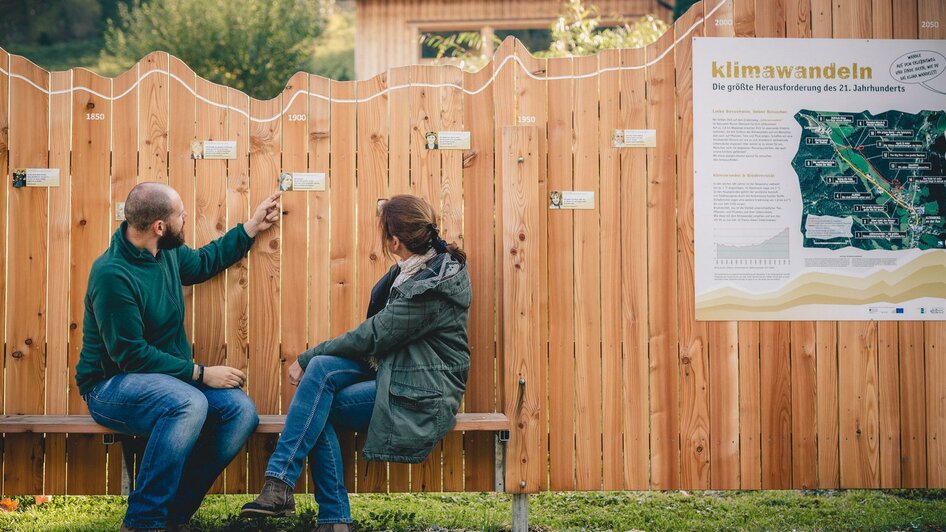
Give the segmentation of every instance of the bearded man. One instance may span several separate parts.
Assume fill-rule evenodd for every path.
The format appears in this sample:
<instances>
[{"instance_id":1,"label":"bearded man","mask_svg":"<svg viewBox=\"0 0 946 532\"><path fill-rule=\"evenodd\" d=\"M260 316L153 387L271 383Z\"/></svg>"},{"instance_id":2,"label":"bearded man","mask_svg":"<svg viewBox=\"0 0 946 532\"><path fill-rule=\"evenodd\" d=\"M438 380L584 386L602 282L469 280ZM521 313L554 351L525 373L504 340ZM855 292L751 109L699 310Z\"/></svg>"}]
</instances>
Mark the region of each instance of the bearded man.
<instances>
[{"instance_id":1,"label":"bearded man","mask_svg":"<svg viewBox=\"0 0 946 532\"><path fill-rule=\"evenodd\" d=\"M259 232L267 230L279 219L278 192L265 199L246 223L238 225L218 239L196 250L186 246L184 229L187 216L181 197L173 188L159 183L142 183L132 188L125 203L125 220L112 237L110 247L93 263L86 292L82 350L76 370L77 387L96 422L119 433L149 437L121 530L171 530L185 527L211 485L240 449L259 422L254 404L242 389L247 376L236 367L195 365L184 325L183 285L194 285L210 279L246 255Z\"/></svg>"}]
</instances>

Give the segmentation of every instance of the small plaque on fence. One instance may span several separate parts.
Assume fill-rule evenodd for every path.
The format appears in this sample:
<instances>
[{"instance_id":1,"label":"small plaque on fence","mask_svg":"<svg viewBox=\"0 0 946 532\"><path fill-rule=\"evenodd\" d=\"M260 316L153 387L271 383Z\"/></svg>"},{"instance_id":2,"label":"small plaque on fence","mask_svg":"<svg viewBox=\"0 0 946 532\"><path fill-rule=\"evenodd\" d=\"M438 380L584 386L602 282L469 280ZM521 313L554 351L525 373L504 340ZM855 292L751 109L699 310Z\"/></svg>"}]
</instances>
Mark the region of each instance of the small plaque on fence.
<instances>
[{"instance_id":1,"label":"small plaque on fence","mask_svg":"<svg viewBox=\"0 0 946 532\"><path fill-rule=\"evenodd\" d=\"M551 191L549 195L549 209L595 209L594 191Z\"/></svg>"},{"instance_id":2,"label":"small plaque on fence","mask_svg":"<svg viewBox=\"0 0 946 532\"><path fill-rule=\"evenodd\" d=\"M123 221L126 219L125 214L125 202L116 202L115 209L115 221Z\"/></svg>"},{"instance_id":3,"label":"small plaque on fence","mask_svg":"<svg viewBox=\"0 0 946 532\"><path fill-rule=\"evenodd\" d=\"M321 173L284 172L279 175L279 191L326 191L326 173Z\"/></svg>"},{"instance_id":4,"label":"small plaque on fence","mask_svg":"<svg viewBox=\"0 0 946 532\"><path fill-rule=\"evenodd\" d=\"M466 150L471 148L470 131L440 131L438 132L430 131L425 134L425 148L432 150Z\"/></svg>"},{"instance_id":5,"label":"small plaque on fence","mask_svg":"<svg viewBox=\"0 0 946 532\"><path fill-rule=\"evenodd\" d=\"M12 175L14 188L29 187L60 187L60 170L57 168L20 168L14 169Z\"/></svg>"},{"instance_id":6,"label":"small plaque on fence","mask_svg":"<svg viewBox=\"0 0 946 532\"><path fill-rule=\"evenodd\" d=\"M191 158L196 160L203 159L218 160L237 159L237 152L236 141L205 141L193 140L191 147Z\"/></svg>"},{"instance_id":7,"label":"small plaque on fence","mask_svg":"<svg viewBox=\"0 0 946 532\"><path fill-rule=\"evenodd\" d=\"M612 142L612 146L616 148L639 147L649 148L656 147L656 130L652 129L615 129Z\"/></svg>"}]
</instances>

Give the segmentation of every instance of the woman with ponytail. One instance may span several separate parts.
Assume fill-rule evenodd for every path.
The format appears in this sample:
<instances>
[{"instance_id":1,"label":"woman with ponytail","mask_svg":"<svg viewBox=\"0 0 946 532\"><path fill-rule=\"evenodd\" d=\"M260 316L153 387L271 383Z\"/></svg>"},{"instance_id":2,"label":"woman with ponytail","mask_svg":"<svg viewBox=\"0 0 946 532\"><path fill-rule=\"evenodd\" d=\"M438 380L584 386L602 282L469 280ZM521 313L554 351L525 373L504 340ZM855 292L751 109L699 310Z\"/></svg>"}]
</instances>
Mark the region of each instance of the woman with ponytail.
<instances>
[{"instance_id":1,"label":"woman with ponytail","mask_svg":"<svg viewBox=\"0 0 946 532\"><path fill-rule=\"evenodd\" d=\"M453 426L465 387L469 366L467 318L472 296L465 252L454 243L446 243L438 233L435 210L423 198L399 194L383 204L379 214L379 230L385 255L397 261L372 289L366 320L354 329L300 354L289 370L289 381L299 387L288 410L285 428L266 469L266 480L260 495L242 508L243 517L282 516L294 514L293 490L308 455L315 497L319 507L317 530L325 532L351 531L351 515L336 429L368 432L362 455L367 460L420 463Z\"/></svg>"}]
</instances>

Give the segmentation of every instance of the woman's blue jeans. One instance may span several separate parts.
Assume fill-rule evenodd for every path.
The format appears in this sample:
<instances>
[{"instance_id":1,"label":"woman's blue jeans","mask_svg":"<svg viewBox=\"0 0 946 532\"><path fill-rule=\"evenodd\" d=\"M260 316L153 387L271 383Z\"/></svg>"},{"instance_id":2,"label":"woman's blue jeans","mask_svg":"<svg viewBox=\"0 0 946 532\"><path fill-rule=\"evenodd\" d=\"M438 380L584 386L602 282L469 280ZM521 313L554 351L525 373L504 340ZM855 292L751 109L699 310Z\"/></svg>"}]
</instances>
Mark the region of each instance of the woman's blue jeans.
<instances>
[{"instance_id":1,"label":"woman's blue jeans","mask_svg":"<svg viewBox=\"0 0 946 532\"><path fill-rule=\"evenodd\" d=\"M168 375L131 373L117 375L99 383L84 397L94 421L113 430L130 435L148 437L148 442L142 458L134 490L130 493L124 523L132 528L163 529L168 524L185 524L198 509L204 496L218 476L243 446L259 422L254 403L241 389L213 389L201 384L190 384Z\"/></svg>"},{"instance_id":2,"label":"woman's blue jeans","mask_svg":"<svg viewBox=\"0 0 946 532\"><path fill-rule=\"evenodd\" d=\"M316 356L308 364L288 411L284 430L266 468L266 476L276 478L294 487L302 471L305 457L309 457L314 487L314 496L319 506L318 523L352 523L347 491L345 487L342 457L336 430L363 431L367 429L375 400L376 388L375 373L363 364L349 359L332 356Z\"/></svg>"}]
</instances>

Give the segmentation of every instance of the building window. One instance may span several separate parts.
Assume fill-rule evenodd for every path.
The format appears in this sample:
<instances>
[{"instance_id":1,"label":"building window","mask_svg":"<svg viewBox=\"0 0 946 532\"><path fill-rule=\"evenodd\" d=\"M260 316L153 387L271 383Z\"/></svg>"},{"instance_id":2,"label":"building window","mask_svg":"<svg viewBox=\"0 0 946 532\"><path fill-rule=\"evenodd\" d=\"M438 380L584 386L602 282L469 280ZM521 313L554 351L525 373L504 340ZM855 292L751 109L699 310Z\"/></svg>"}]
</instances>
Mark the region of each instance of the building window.
<instances>
[{"instance_id":1,"label":"building window","mask_svg":"<svg viewBox=\"0 0 946 532\"><path fill-rule=\"evenodd\" d=\"M495 29L495 35L501 42L508 36L512 36L521 41L528 50L533 53L540 51L548 50L552 41L551 31L547 28L533 29Z\"/></svg>"}]
</instances>

